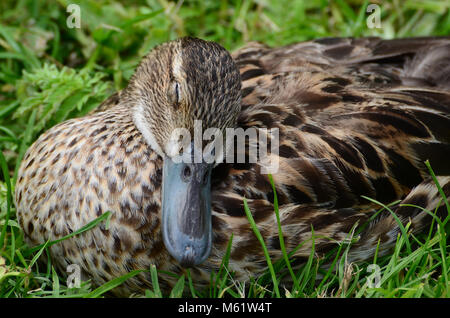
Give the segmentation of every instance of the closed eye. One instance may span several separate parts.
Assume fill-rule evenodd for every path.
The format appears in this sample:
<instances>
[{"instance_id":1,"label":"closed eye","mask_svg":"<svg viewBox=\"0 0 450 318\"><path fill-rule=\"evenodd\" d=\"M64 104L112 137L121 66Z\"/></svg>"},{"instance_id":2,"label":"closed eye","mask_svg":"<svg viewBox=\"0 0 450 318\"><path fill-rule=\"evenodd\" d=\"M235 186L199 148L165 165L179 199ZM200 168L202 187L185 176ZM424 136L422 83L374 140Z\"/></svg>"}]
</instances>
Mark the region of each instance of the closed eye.
<instances>
[{"instance_id":1,"label":"closed eye","mask_svg":"<svg viewBox=\"0 0 450 318\"><path fill-rule=\"evenodd\" d=\"M181 102L181 88L179 83L174 81L170 87L167 93L168 98L171 103L176 107L178 107Z\"/></svg>"},{"instance_id":2,"label":"closed eye","mask_svg":"<svg viewBox=\"0 0 450 318\"><path fill-rule=\"evenodd\" d=\"M174 87L175 98L175 101L177 104L180 103L180 90L179 85L176 81Z\"/></svg>"}]
</instances>

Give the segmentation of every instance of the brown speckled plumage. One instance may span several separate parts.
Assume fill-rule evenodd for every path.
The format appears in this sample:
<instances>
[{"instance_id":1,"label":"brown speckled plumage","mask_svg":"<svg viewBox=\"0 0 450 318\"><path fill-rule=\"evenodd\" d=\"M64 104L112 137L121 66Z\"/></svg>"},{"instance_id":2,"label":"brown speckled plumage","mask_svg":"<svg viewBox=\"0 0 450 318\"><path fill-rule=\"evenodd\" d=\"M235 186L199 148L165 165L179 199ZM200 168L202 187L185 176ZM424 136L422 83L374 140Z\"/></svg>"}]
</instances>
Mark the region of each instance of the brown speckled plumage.
<instances>
[{"instance_id":1,"label":"brown speckled plumage","mask_svg":"<svg viewBox=\"0 0 450 318\"><path fill-rule=\"evenodd\" d=\"M163 89L146 87L171 76L167 62L171 51L186 42L194 52L197 44L216 52L204 57L203 69L184 76L194 79L205 75L208 80L189 105L207 102L212 108L208 114L205 108L190 110L178 105L180 112L192 112L222 128L230 126L236 113L238 127L280 128L280 170L273 176L278 196L282 226L288 251L311 237L311 225L317 237L326 236L337 242L344 240L356 222L364 223L380 208L360 196L365 195L386 204L398 199L434 210L440 200L437 190L429 180L424 161L429 159L448 197L450 193L450 39L421 38L389 41L372 38L367 39L324 39L272 49L253 42L232 54L242 80L242 103L237 97L231 101L221 95L238 89L239 82L233 73L234 67L216 44L186 39L159 47L141 63L141 69L148 68L145 72L136 73L127 89L108 98L96 113L59 124L40 136L27 152L21 166L15 192L18 218L29 243L33 245L67 235L107 211L113 212L108 231L103 225L51 247L53 261L63 273L69 264L78 264L95 284L100 284L134 269L146 269L153 263L161 270L179 273L186 271L166 251L160 234L161 182L162 158L148 144L133 120L134 105L150 91L159 92L147 97L155 101L169 99ZM192 279L199 286L209 284L211 270L218 269L231 234L234 234L229 267L239 281L260 273L267 267L262 250L250 227L243 208L243 197L247 199L256 222L274 260L281 257L275 215L273 211L273 193L267 175L261 174L258 163L236 164L223 163L214 168L212 180L213 246L210 257L202 264L191 269ZM393 217L386 212L377 217L362 233L349 254L350 261L364 260L372 256L379 238L383 254L393 246L399 229ZM400 206L394 210L404 222L412 219L413 231L419 231L430 222L430 217L420 210ZM121 296L141 291L150 285L148 274L141 274L129 280L114 291ZM162 107L150 120L161 127L161 137L174 124ZM329 239L316 238L314 247L319 256L335 246ZM295 252L299 265L310 254L309 243ZM174 277L162 276L162 286L167 287L175 283Z\"/></svg>"}]
</instances>

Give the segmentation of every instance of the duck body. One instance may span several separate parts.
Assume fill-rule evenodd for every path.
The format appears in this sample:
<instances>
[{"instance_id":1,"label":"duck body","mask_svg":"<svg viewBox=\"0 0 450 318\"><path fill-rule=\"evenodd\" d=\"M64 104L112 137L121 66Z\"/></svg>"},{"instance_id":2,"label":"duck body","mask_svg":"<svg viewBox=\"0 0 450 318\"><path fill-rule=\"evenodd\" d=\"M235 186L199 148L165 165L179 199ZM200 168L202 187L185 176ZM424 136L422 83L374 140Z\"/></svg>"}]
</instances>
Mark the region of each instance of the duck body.
<instances>
[{"instance_id":1,"label":"duck body","mask_svg":"<svg viewBox=\"0 0 450 318\"><path fill-rule=\"evenodd\" d=\"M311 245L311 228L315 229L315 252L322 256L347 238L355 223L364 224L381 208L361 196L371 197L385 204L398 200L433 210L439 205L439 194L429 179L424 161L429 160L446 195L450 196L450 62L450 38L422 38L398 40L362 39L324 39L273 49L253 42L231 54L241 76L241 108L237 118L237 127L279 129L279 170L273 174L286 249L290 252L302 242L307 242L293 255L298 266L309 257ZM108 211L113 212L107 229L103 223L90 230L50 247L53 264L63 273L69 264L79 264L86 278L99 285L135 269L148 269L152 263L160 270L180 274L187 270L170 255L165 246L161 232L162 181L164 158L150 144L136 122L129 92L118 92L104 102L96 113L64 122L45 132L28 150L21 165L15 192L18 220L30 245L35 245L67 235ZM233 233L229 267L237 280L245 280L266 270L267 264L261 247L252 230L243 208L245 197L273 260L281 258L272 187L267 174L263 174L259 163L225 163L215 165L211 178L212 248L207 260L191 268L192 281L198 286L209 285L211 271L218 271ZM379 239L383 254L395 244L400 227L388 212L382 212L361 234L349 253L350 262L365 260L373 256ZM396 213L403 222L411 220L413 231L418 232L432 221L425 213L413 208L396 207ZM149 288L151 280L148 273L141 273L114 290L117 295L126 295ZM163 276L162 287L170 288L177 281L172 276Z\"/></svg>"}]
</instances>

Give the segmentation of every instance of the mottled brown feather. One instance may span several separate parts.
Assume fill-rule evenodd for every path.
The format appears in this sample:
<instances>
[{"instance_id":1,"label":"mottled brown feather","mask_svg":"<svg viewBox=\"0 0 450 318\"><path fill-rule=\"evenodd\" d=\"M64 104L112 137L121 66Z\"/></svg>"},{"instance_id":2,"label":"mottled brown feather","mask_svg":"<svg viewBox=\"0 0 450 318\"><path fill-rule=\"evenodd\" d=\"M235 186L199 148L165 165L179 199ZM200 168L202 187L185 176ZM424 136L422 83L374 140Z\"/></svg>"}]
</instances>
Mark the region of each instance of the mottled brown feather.
<instances>
[{"instance_id":1,"label":"mottled brown feather","mask_svg":"<svg viewBox=\"0 0 450 318\"><path fill-rule=\"evenodd\" d=\"M448 158L450 154L450 92L448 88L448 72L429 73L448 61L450 42L449 38L425 38L394 40L329 38L272 49L257 43L251 43L232 54L240 72L242 81L242 109L238 119L239 127L280 128L280 170L273 176L280 206L280 216L288 251L307 241L295 254L294 264L301 265L310 254L311 225L316 235L315 252L321 256L335 246L327 237L338 243L345 240L356 222L363 224L380 208L360 196L367 195L387 204L400 198L405 203L418 204L432 211L439 203L439 194L428 178L424 161L429 158L442 186L448 189L450 183ZM18 219L30 244L38 244L67 235L107 211L113 211L109 229L103 225L51 247L53 261L63 273L70 263L79 264L87 277L98 285L134 269L145 269L154 264L161 270L181 273L185 271L165 250L160 233L161 181L162 159L146 142L133 122L126 98L119 92L107 99L94 114L59 124L45 133L30 147L20 167L16 193ZM214 245L209 259L191 271L194 283L201 287L210 282L210 271L218 269L231 234L234 234L229 269L236 272L235 279L243 280L263 272L266 267L264 255L244 213L242 201L245 197L274 260L281 257L276 220L273 210L273 192L268 178L257 163L235 164L222 163L214 169L212 182ZM381 255L394 245L399 228L391 214L382 214L362 232L349 255L349 261L365 260L372 256L377 242L381 241ZM403 222L412 219L413 231L419 231L430 222L425 212L400 207L395 210ZM149 274L141 274L127 281L114 292L120 295L141 291L151 284ZM175 279L169 275L161 278L163 289L174 285Z\"/></svg>"}]
</instances>

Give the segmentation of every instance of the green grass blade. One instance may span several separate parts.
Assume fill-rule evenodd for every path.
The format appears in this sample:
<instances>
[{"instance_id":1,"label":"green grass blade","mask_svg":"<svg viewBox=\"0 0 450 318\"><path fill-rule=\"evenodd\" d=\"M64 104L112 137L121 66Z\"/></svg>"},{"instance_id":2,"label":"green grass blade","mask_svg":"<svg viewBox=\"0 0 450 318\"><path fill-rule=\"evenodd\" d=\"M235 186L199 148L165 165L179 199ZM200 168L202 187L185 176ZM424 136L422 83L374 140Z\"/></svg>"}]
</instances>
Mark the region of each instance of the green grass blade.
<instances>
[{"instance_id":1,"label":"green grass blade","mask_svg":"<svg viewBox=\"0 0 450 318\"><path fill-rule=\"evenodd\" d=\"M13 184L15 184L17 179L18 173L19 168L24 155L29 144L31 142L33 129L35 123L37 111L37 109L34 109L29 119L25 132L22 142L20 146L15 166L13 180Z\"/></svg>"},{"instance_id":2,"label":"green grass blade","mask_svg":"<svg viewBox=\"0 0 450 318\"><path fill-rule=\"evenodd\" d=\"M37 248L37 252L33 257L29 264L29 270L33 266L42 254L47 247L50 241L48 241L45 243L40 245L39 248L38 250Z\"/></svg>"},{"instance_id":3,"label":"green grass blade","mask_svg":"<svg viewBox=\"0 0 450 318\"><path fill-rule=\"evenodd\" d=\"M6 160L2 152L0 152L0 162L1 168L6 185L7 189L7 211L4 223L1 231L0 238L0 247L3 248L5 247L5 240L8 223L10 219L11 215L12 193L10 176L9 175L9 171Z\"/></svg>"},{"instance_id":4,"label":"green grass blade","mask_svg":"<svg viewBox=\"0 0 450 318\"><path fill-rule=\"evenodd\" d=\"M48 247L70 238L89 230L93 228L98 224L104 220L109 218L111 215L111 211L110 213L109 211L104 213L98 217L81 228L59 239L53 241L49 241L44 244L42 244L33 248L28 251L28 253L33 253L38 250L44 247L44 246L48 246Z\"/></svg>"},{"instance_id":5,"label":"green grass blade","mask_svg":"<svg viewBox=\"0 0 450 318\"><path fill-rule=\"evenodd\" d=\"M313 260L314 260L315 247L315 243L314 230L312 224L311 227L311 242L312 242L310 254L308 258L307 262L298 280L302 282L300 286L297 286L296 290L298 291L298 294L302 293L307 284L309 280L309 275Z\"/></svg>"},{"instance_id":6,"label":"green grass blade","mask_svg":"<svg viewBox=\"0 0 450 318\"><path fill-rule=\"evenodd\" d=\"M261 245L269 268L270 273L272 277L272 281L274 286L275 293L278 299L279 297L280 299L280 292L279 292L277 279L274 270L273 265L263 238L258 229L251 213L247 203L247 201L244 197L244 209L246 214L254 233Z\"/></svg>"},{"instance_id":7,"label":"green grass blade","mask_svg":"<svg viewBox=\"0 0 450 318\"><path fill-rule=\"evenodd\" d=\"M188 270L187 273L188 282L189 286L189 289L193 298L197 298L197 294L193 285L192 279L191 276L190 270Z\"/></svg>"},{"instance_id":8,"label":"green grass blade","mask_svg":"<svg viewBox=\"0 0 450 318\"><path fill-rule=\"evenodd\" d=\"M135 24L152 18L158 15L163 12L164 12L164 9L160 9L153 12L146 14L140 15L134 18L130 19L126 21L122 24L121 23L120 28L126 28L131 26Z\"/></svg>"},{"instance_id":9,"label":"green grass blade","mask_svg":"<svg viewBox=\"0 0 450 318\"><path fill-rule=\"evenodd\" d=\"M183 274L179 279L176 284L173 288L169 296L169 298L181 298L183 295L184 288L185 282L185 277Z\"/></svg>"},{"instance_id":10,"label":"green grass blade","mask_svg":"<svg viewBox=\"0 0 450 318\"><path fill-rule=\"evenodd\" d=\"M272 187L272 190L274 194L274 202L273 204L277 222L279 238L280 246L282 251L283 257L289 272L293 281L294 286L295 290L298 290L299 285L295 274L291 266L289 258L286 250L283 233L282 232L281 223L279 213L278 199L277 198L276 188L271 174L269 174L268 177Z\"/></svg>"},{"instance_id":11,"label":"green grass blade","mask_svg":"<svg viewBox=\"0 0 450 318\"><path fill-rule=\"evenodd\" d=\"M450 215L450 203L449 203L445 194L437 179L435 174L429 162L429 160L425 161L425 165L426 165L435 184L438 189L439 192L444 201L445 204L448 212Z\"/></svg>"},{"instance_id":12,"label":"green grass blade","mask_svg":"<svg viewBox=\"0 0 450 318\"><path fill-rule=\"evenodd\" d=\"M53 281L52 289L52 293L53 297L59 297L60 295L60 287L59 278L55 270L54 271L54 267L52 267L52 283Z\"/></svg>"},{"instance_id":13,"label":"green grass blade","mask_svg":"<svg viewBox=\"0 0 450 318\"><path fill-rule=\"evenodd\" d=\"M131 278L143 272L147 271L149 270L134 270L122 276L116 278L104 284L93 291L85 295L84 298L97 298L101 296L105 293L119 286L124 282L130 278Z\"/></svg>"},{"instance_id":14,"label":"green grass blade","mask_svg":"<svg viewBox=\"0 0 450 318\"><path fill-rule=\"evenodd\" d=\"M222 290L227 279L226 273L225 273L223 278L221 278L222 274L223 271L227 272L227 269L231 252L232 243L233 239L233 233L232 233L229 240L225 254L223 258L216 277L217 277L215 282L214 283L213 297L217 297L218 293L217 288L217 281L219 281L219 291Z\"/></svg>"},{"instance_id":15,"label":"green grass blade","mask_svg":"<svg viewBox=\"0 0 450 318\"><path fill-rule=\"evenodd\" d=\"M405 243L407 247L408 253L411 253L412 249L410 243L408 239L408 235L404 225L403 224L396 214L386 205L376 200L363 195L361 197L365 198L365 199L370 201L376 204L381 206L390 212L390 213L394 218L398 225L402 233L402 234L405 238Z\"/></svg>"},{"instance_id":16,"label":"green grass blade","mask_svg":"<svg viewBox=\"0 0 450 318\"><path fill-rule=\"evenodd\" d=\"M162 294L159 286L157 270L155 265L153 263L150 267L150 271L151 275L153 290L154 298L162 298Z\"/></svg>"},{"instance_id":17,"label":"green grass blade","mask_svg":"<svg viewBox=\"0 0 450 318\"><path fill-rule=\"evenodd\" d=\"M4 107L0 110L0 119L8 115L13 111L20 105L19 101L15 101Z\"/></svg>"}]
</instances>

